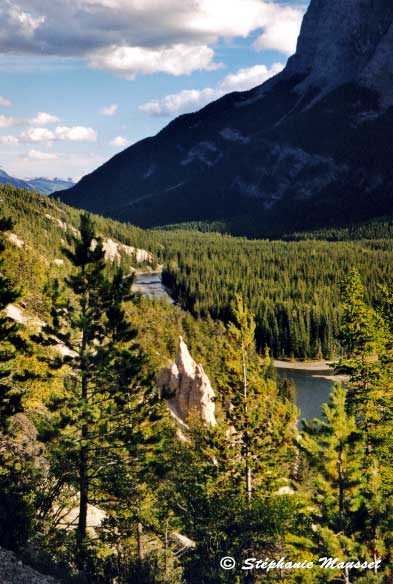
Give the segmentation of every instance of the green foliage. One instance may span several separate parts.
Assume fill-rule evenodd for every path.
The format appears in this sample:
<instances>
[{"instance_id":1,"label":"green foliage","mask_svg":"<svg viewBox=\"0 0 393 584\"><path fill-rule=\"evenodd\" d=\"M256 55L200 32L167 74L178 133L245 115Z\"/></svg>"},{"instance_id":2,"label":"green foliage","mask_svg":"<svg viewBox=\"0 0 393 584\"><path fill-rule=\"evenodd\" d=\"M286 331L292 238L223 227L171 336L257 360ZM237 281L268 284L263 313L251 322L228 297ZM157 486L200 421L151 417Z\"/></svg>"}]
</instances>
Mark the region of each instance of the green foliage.
<instances>
[{"instance_id":1,"label":"green foliage","mask_svg":"<svg viewBox=\"0 0 393 584\"><path fill-rule=\"evenodd\" d=\"M14 361L17 351L22 351L26 349L26 344L20 334L20 328L17 323L12 320L4 312L8 305L14 302L20 298L20 291L13 286L10 280L4 273L4 264L3 253L5 248L2 236L4 232L9 231L12 227L12 221L0 217L0 327L0 424L4 431L7 426L7 422L11 416L22 410L23 389L18 384L16 373L12 366L12 362Z\"/></svg>"},{"instance_id":2,"label":"green foliage","mask_svg":"<svg viewBox=\"0 0 393 584\"><path fill-rule=\"evenodd\" d=\"M315 520L320 527L316 533L320 550L328 557L338 557L342 561L359 554L359 546L354 539L356 530L352 520L363 504L363 493L364 483L363 460L364 446L358 438L355 418L346 413L346 391L339 385L334 388L330 400L330 405L325 405L323 410L326 421L317 421L310 423L304 423L304 430L299 445L306 454L310 465L313 485L312 502L315 506Z\"/></svg>"},{"instance_id":3,"label":"green foliage","mask_svg":"<svg viewBox=\"0 0 393 584\"><path fill-rule=\"evenodd\" d=\"M223 376L218 385L226 414L228 427L227 432L232 439L228 441L227 451L227 470L232 474L231 483L251 501L254 493L266 493L283 485L290 472L290 466L294 456L293 440L296 426L296 410L290 402L281 398L277 383L267 375L270 363L268 353L263 361L257 353L255 343L255 324L254 317L244 305L242 299L238 296L233 307L233 321L228 324L228 340L225 350L225 364Z\"/></svg>"},{"instance_id":4,"label":"green foliage","mask_svg":"<svg viewBox=\"0 0 393 584\"><path fill-rule=\"evenodd\" d=\"M382 560L384 574L389 575L392 563L390 531L392 527L392 402L393 376L391 348L392 344L391 329L390 290L386 286L380 291L382 296L375 309L367 303L365 290L357 271L352 271L342 288L344 307L342 335L346 356L339 365L351 375L346 391L337 385L331 397L331 405L324 408L325 421L306 424L299 445L308 460L313 514L315 544L328 555L343 558L362 557L370 561ZM365 582L382 582L382 574L362 573L354 581ZM348 572L340 574L346 583L352 581Z\"/></svg>"},{"instance_id":5,"label":"green foliage","mask_svg":"<svg viewBox=\"0 0 393 584\"><path fill-rule=\"evenodd\" d=\"M120 268L110 280L105 276L104 252L101 239L96 237L94 223L89 215L81 214L80 237L74 239L74 251L63 250L75 269L66 280L67 292L55 281L49 291L52 299L51 320L38 337L39 342L45 346L63 344L63 352L49 359L49 366L57 376L59 371L64 377L64 389L61 395L54 396L51 408L56 415L53 422L55 457L62 463L56 470L70 484L77 486L79 497L78 545L80 566L86 571L88 557L87 524L88 503L106 501L108 511L120 509L121 483L126 475L130 480L130 469L135 472L136 451L144 433L141 428L144 418L152 420L155 416L154 381L147 367L147 358L135 341L137 332L131 325L126 315L125 304L131 300L132 278L124 278Z\"/></svg>"},{"instance_id":6,"label":"green foliage","mask_svg":"<svg viewBox=\"0 0 393 584\"><path fill-rule=\"evenodd\" d=\"M331 358L340 353L338 338L343 309L340 296L340 285L344 277L353 266L357 268L365 282L367 301L375 301L379 295L379 285L393 277L393 241L389 239L382 241L362 241L329 243L322 241L289 242L279 241L254 241L217 234L178 232L154 232L155 237L164 244L163 256L164 262L163 281L171 290L182 307L203 318L209 315L227 322L230 317L230 304L235 294L239 292L255 315L257 344L261 351L268 345L275 357L310 359Z\"/></svg>"},{"instance_id":7,"label":"green foliage","mask_svg":"<svg viewBox=\"0 0 393 584\"><path fill-rule=\"evenodd\" d=\"M4 261L3 256L5 247L2 237L4 233L12 228L12 221L0 217L0 393L0 545L16 549L27 541L32 530L33 498L32 466L20 456L20 452L14 450L13 438L9 434L9 428L14 416L24 410L23 400L26 389L24 382L28 376L16 366L18 354L27 352L27 344L21 335L21 327L6 315L5 310L10 303L14 302L20 298L20 291L14 287L9 279L4 273Z\"/></svg>"},{"instance_id":8,"label":"green foliage","mask_svg":"<svg viewBox=\"0 0 393 584\"><path fill-rule=\"evenodd\" d=\"M296 233L284 236L283 238L292 241L317 240L330 241L343 241L366 240L391 240L393 237L393 220L389 217L383 217L372 221L356 224L346 227L328 228L317 231L313 231Z\"/></svg>"}]
</instances>

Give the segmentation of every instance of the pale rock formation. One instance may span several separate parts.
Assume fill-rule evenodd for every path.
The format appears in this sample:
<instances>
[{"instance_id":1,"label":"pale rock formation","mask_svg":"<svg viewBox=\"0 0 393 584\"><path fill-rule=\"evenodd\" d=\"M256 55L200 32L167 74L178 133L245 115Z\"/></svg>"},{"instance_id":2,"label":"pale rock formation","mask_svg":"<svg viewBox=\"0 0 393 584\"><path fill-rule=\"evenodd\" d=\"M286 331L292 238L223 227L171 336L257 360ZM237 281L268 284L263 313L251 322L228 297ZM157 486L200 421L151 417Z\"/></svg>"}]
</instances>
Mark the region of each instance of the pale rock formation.
<instances>
[{"instance_id":1,"label":"pale rock formation","mask_svg":"<svg viewBox=\"0 0 393 584\"><path fill-rule=\"evenodd\" d=\"M76 528L78 524L79 516L79 497L76 495L71 502L71 506L58 515L60 515L58 525L59 529L70 530ZM106 513L100 508L90 504L88 504L87 511L87 531L92 536L96 535L96 530L101 527L104 521L107 517Z\"/></svg>"},{"instance_id":2,"label":"pale rock formation","mask_svg":"<svg viewBox=\"0 0 393 584\"><path fill-rule=\"evenodd\" d=\"M8 236L9 241L14 245L19 248L23 248L25 246L25 242L19 238L17 234L13 233L10 233Z\"/></svg>"},{"instance_id":3,"label":"pale rock formation","mask_svg":"<svg viewBox=\"0 0 393 584\"><path fill-rule=\"evenodd\" d=\"M127 255L134 256L138 263L143 263L154 264L154 259L153 254L146 250L137 248L124 244L118 244L120 250Z\"/></svg>"},{"instance_id":4,"label":"pale rock formation","mask_svg":"<svg viewBox=\"0 0 393 584\"><path fill-rule=\"evenodd\" d=\"M29 314L19 306L13 304L9 304L4 310L5 315L9 318L22 325L35 327L41 329L45 324L45 322L35 316Z\"/></svg>"},{"instance_id":5,"label":"pale rock formation","mask_svg":"<svg viewBox=\"0 0 393 584\"><path fill-rule=\"evenodd\" d=\"M123 253L124 254L135 258L138 263L154 264L154 258L153 254L143 249L136 248L128 245L117 242L109 238L103 238L103 248L105 252L105 259L108 261L120 263L121 259Z\"/></svg>"},{"instance_id":6,"label":"pale rock formation","mask_svg":"<svg viewBox=\"0 0 393 584\"><path fill-rule=\"evenodd\" d=\"M120 262L121 258L121 255L119 251L119 244L109 238L107 238L103 240L103 248L105 252L105 258L107 261L116 262Z\"/></svg>"},{"instance_id":7,"label":"pale rock formation","mask_svg":"<svg viewBox=\"0 0 393 584\"><path fill-rule=\"evenodd\" d=\"M215 394L209 379L203 369L202 364L197 364L191 356L187 347L182 337L179 337L179 341L178 350L175 362L171 367L163 368L159 375L158 382L162 395L168 398L168 403L171 411L180 426L184 426L188 416L192 413L196 413L202 422L207 426L216 426L214 395Z\"/></svg>"},{"instance_id":8,"label":"pale rock formation","mask_svg":"<svg viewBox=\"0 0 393 584\"><path fill-rule=\"evenodd\" d=\"M80 234L79 230L78 230L73 226L59 219L54 217L49 214L45 214L45 217L49 220L58 225L62 230L66 232L70 232L74 235L78 237Z\"/></svg>"}]
</instances>

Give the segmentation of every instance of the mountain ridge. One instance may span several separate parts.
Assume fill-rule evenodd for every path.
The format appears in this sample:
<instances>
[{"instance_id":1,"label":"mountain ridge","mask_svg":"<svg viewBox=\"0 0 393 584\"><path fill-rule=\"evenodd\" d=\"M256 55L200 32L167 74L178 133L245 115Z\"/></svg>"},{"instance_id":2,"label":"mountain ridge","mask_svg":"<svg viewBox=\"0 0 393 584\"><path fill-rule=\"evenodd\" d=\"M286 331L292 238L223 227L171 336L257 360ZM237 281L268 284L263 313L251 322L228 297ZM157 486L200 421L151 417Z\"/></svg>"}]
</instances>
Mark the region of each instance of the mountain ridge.
<instances>
[{"instance_id":1,"label":"mountain ridge","mask_svg":"<svg viewBox=\"0 0 393 584\"><path fill-rule=\"evenodd\" d=\"M19 179L8 174L5 170L0 168L0 184L9 184L19 188L31 191L36 191L42 194L49 195L59 190L63 190L69 188L75 184L70 180L65 180L57 178L51 179L44 177L38 177L31 179Z\"/></svg>"},{"instance_id":2,"label":"mountain ridge","mask_svg":"<svg viewBox=\"0 0 393 584\"><path fill-rule=\"evenodd\" d=\"M67 203L145 227L188 221L225 221L233 233L252 235L280 234L285 231L336 225L390 213L393 209L393 175L390 166L393 150L388 138L393 127L393 56L386 51L393 34L393 7L385 0L312 0L303 22L296 52L283 71L262 85L247 92L228 94L193 114L186 114L172 121L154 137L143 140L117 155L66 192L55 194Z\"/></svg>"}]
</instances>

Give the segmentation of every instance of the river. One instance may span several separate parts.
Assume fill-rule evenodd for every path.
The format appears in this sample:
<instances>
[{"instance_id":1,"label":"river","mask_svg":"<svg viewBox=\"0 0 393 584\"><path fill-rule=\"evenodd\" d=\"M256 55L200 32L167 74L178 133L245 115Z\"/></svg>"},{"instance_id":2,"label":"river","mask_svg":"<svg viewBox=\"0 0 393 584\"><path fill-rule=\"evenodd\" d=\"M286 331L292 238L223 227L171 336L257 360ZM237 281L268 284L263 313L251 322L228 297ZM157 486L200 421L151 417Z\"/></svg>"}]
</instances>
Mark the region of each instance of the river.
<instances>
[{"instance_id":1,"label":"river","mask_svg":"<svg viewBox=\"0 0 393 584\"><path fill-rule=\"evenodd\" d=\"M326 363L293 363L280 361L276 361L275 364L278 372L281 377L287 377L294 380L297 390L297 404L300 410L300 419L305 418L309 420L315 417L321 417L321 406L329 401L329 395L333 385L336 381L340 381L340 377L335 377L333 372ZM147 297L165 298L169 303L174 303L167 289L163 286L160 273L152 273L148 274L140 274L135 277L134 290L140 292Z\"/></svg>"},{"instance_id":2,"label":"river","mask_svg":"<svg viewBox=\"0 0 393 584\"><path fill-rule=\"evenodd\" d=\"M335 375L333 371L326 362L294 363L280 361L276 361L275 365L280 377L286 377L295 381L297 392L297 404L300 411L300 419L304 419L310 420L316 417L321 419L321 409L323 404L329 402L329 395L335 382L345 382L345 378L341 376Z\"/></svg>"},{"instance_id":3,"label":"river","mask_svg":"<svg viewBox=\"0 0 393 584\"><path fill-rule=\"evenodd\" d=\"M148 273L144 274L136 275L134 284L134 288L133 288L135 292L141 292L145 296L149 298L165 298L168 302L173 304L174 302L169 293L162 283L160 273Z\"/></svg>"}]
</instances>

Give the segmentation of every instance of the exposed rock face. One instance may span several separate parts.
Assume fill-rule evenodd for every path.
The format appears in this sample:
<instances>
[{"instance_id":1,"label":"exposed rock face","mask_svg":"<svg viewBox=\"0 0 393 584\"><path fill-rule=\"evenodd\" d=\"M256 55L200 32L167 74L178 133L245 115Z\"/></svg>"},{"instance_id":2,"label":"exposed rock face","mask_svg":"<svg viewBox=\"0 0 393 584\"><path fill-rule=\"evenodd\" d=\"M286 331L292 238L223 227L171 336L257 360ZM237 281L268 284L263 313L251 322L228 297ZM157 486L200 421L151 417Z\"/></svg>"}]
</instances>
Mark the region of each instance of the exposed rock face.
<instances>
[{"instance_id":1,"label":"exposed rock face","mask_svg":"<svg viewBox=\"0 0 393 584\"><path fill-rule=\"evenodd\" d=\"M61 583L50 576L41 574L24 563L15 556L15 554L10 551L0 548L0 584L59 584Z\"/></svg>"},{"instance_id":2,"label":"exposed rock face","mask_svg":"<svg viewBox=\"0 0 393 584\"><path fill-rule=\"evenodd\" d=\"M384 90L386 81L390 87L389 91L390 97L393 101L392 81L393 61L391 49L393 38L393 3L389 0L313 0L304 18L296 54L289 61L286 71L286 76L298 74L308 76L296 89L301 93L306 88L314 87L325 92L342 84L355 81L360 84L382 91L383 97L387 97Z\"/></svg>"},{"instance_id":3,"label":"exposed rock face","mask_svg":"<svg viewBox=\"0 0 393 584\"><path fill-rule=\"evenodd\" d=\"M196 363L191 356L183 339L180 336L176 361L171 367L162 369L159 376L158 383L163 396L168 398L168 402L171 409L175 416L179 418L182 423L185 423L189 415L194 412L198 415L203 423L207 425L215 426L216 422L215 415L214 392L209 379L203 369L202 365Z\"/></svg>"},{"instance_id":4,"label":"exposed rock face","mask_svg":"<svg viewBox=\"0 0 393 584\"><path fill-rule=\"evenodd\" d=\"M58 527L61 529L70 530L77 527L79 518L79 497L75 496L72 501L72 506L63 510L63 512L60 512L56 509L59 516ZM90 504L88 504L87 511L87 532L93 537L96 533L96 529L100 527L105 519L107 518L107 514L100 508Z\"/></svg>"},{"instance_id":5,"label":"exposed rock face","mask_svg":"<svg viewBox=\"0 0 393 584\"><path fill-rule=\"evenodd\" d=\"M196 220L224 221L231 233L253 235L278 235L304 229L351 223L393 213L393 144L390 137L393 132L393 29L393 0L312 0L304 18L296 52L283 71L261 86L247 92L227 95L196 113L180 116L154 137L135 144L80 181L75 187L60 194L64 202L146 227Z\"/></svg>"}]
</instances>

